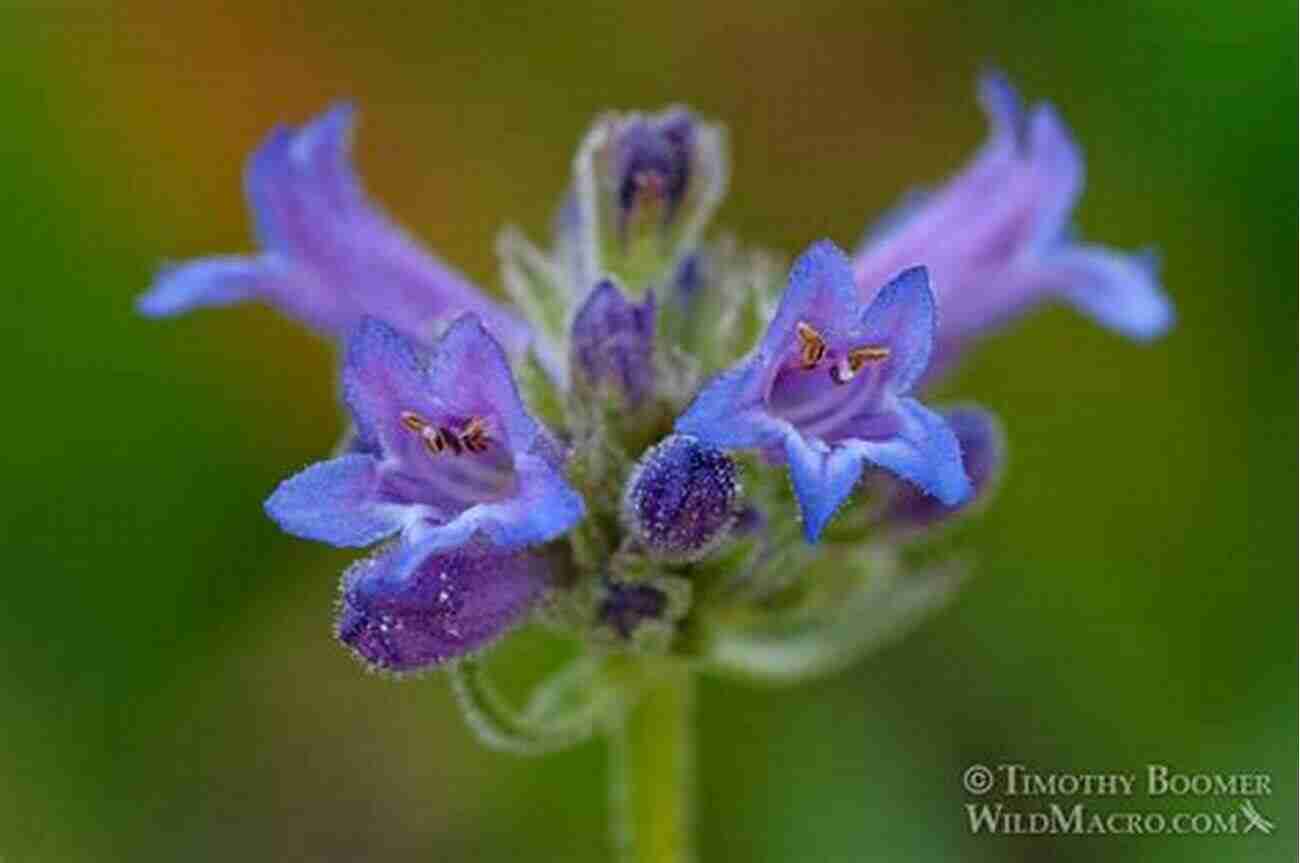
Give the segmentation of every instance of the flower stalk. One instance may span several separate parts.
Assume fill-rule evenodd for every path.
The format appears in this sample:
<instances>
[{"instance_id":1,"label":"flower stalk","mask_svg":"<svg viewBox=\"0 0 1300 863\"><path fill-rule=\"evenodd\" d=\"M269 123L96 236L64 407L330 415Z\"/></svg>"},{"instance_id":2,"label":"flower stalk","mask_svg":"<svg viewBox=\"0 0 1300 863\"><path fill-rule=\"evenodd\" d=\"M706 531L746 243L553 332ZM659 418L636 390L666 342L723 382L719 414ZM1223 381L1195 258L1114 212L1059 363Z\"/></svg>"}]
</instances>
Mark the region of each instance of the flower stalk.
<instances>
[{"instance_id":1,"label":"flower stalk","mask_svg":"<svg viewBox=\"0 0 1300 863\"><path fill-rule=\"evenodd\" d=\"M615 843L621 863L687 863L696 859L693 846L694 767L692 711L693 683L690 672L681 662L655 661L649 671L651 678L637 699L626 704L610 729L610 779Z\"/></svg>"}]
</instances>

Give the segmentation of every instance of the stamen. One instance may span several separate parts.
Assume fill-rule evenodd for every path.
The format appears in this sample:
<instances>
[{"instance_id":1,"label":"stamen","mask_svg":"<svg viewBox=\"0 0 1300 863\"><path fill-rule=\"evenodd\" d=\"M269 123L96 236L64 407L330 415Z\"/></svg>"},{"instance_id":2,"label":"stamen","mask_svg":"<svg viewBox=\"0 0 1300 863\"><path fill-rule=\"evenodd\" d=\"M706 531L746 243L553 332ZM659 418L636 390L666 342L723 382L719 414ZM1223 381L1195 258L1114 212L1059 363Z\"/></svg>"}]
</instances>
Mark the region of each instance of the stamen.
<instances>
[{"instance_id":1,"label":"stamen","mask_svg":"<svg viewBox=\"0 0 1300 863\"><path fill-rule=\"evenodd\" d=\"M806 322L800 321L796 325L796 332L801 344L800 360L803 369L808 370L816 367L826 355L826 344L818 331Z\"/></svg>"},{"instance_id":2,"label":"stamen","mask_svg":"<svg viewBox=\"0 0 1300 863\"><path fill-rule=\"evenodd\" d=\"M833 382L841 385L850 382L867 363L882 361L890 357L890 348L881 346L864 346L852 350L832 366L830 370L830 375Z\"/></svg>"},{"instance_id":3,"label":"stamen","mask_svg":"<svg viewBox=\"0 0 1300 863\"><path fill-rule=\"evenodd\" d=\"M486 425L482 418L474 417L466 425L460 434L460 442L471 452L477 453L486 450L488 445L488 440L486 432Z\"/></svg>"},{"instance_id":4,"label":"stamen","mask_svg":"<svg viewBox=\"0 0 1300 863\"><path fill-rule=\"evenodd\" d=\"M881 361L888 359L891 352L889 348L884 346L863 346L849 352L848 357L849 365L852 371L857 372L867 363Z\"/></svg>"},{"instance_id":5,"label":"stamen","mask_svg":"<svg viewBox=\"0 0 1300 863\"><path fill-rule=\"evenodd\" d=\"M429 454L435 456L440 455L447 450L458 456L467 453L480 453L486 450L490 442L485 421L479 417L473 417L459 433L445 426L436 426L417 414L405 410L399 417L402 425L410 431L418 435Z\"/></svg>"}]
</instances>

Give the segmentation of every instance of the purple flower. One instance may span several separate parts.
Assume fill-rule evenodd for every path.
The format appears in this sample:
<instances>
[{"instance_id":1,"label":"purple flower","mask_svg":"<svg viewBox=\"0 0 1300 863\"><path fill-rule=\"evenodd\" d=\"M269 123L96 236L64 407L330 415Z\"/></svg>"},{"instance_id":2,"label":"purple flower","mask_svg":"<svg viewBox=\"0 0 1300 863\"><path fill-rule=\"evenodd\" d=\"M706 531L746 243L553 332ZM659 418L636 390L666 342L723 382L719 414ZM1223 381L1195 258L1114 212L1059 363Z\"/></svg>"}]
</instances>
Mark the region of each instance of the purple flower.
<instances>
[{"instance_id":1,"label":"purple flower","mask_svg":"<svg viewBox=\"0 0 1300 863\"><path fill-rule=\"evenodd\" d=\"M352 452L311 466L284 482L266 502L267 513L288 533L338 546L367 546L401 532L405 541L430 553L459 546L476 536L500 548L511 549L544 542L565 533L583 516L583 502L561 477L562 451L549 434L529 415L521 401L502 348L473 315L456 320L428 354L388 325L367 317L349 343L343 373L343 395L357 430Z\"/></svg>"},{"instance_id":2,"label":"purple flower","mask_svg":"<svg viewBox=\"0 0 1300 863\"><path fill-rule=\"evenodd\" d=\"M925 268L908 269L882 288L868 307L857 296L850 262L834 244L825 241L812 246L794 265L788 287L763 339L745 360L708 383L676 423L676 430L723 449L757 448L771 460L787 462L802 513L806 538L814 542L834 512L849 495L867 464L886 469L950 506L967 498L971 486L962 468L958 441L942 417L906 396L928 366L935 325L934 305Z\"/></svg>"},{"instance_id":3,"label":"purple flower","mask_svg":"<svg viewBox=\"0 0 1300 863\"><path fill-rule=\"evenodd\" d=\"M370 666L387 671L406 672L437 665L485 645L513 625L542 597L547 583L543 561L529 553L505 553L491 547L472 544L449 551L430 553L426 546L398 543L350 567L344 574L336 635Z\"/></svg>"},{"instance_id":4,"label":"purple flower","mask_svg":"<svg viewBox=\"0 0 1300 863\"><path fill-rule=\"evenodd\" d=\"M628 406L636 408L651 391L654 379L653 361L655 318L655 298L651 293L642 304L631 304L614 283L607 279L599 283L576 314L571 328L572 370L593 388L604 384L623 397Z\"/></svg>"},{"instance_id":5,"label":"purple flower","mask_svg":"<svg viewBox=\"0 0 1300 863\"><path fill-rule=\"evenodd\" d=\"M1173 307L1161 288L1151 254L1127 254L1102 246L1074 241L1068 229L1069 216L1082 189L1084 171L1080 151L1053 106L1041 103L1026 114L1013 87L1000 76L986 76L980 86L980 100L992 123L991 137L967 168L933 193L912 197L871 233L854 258L855 280L868 300L882 283L908 266L925 265L930 271L940 314L932 373L948 365L973 338L1051 297L1063 299L1110 328L1135 339L1148 340L1165 332L1173 321Z\"/></svg>"},{"instance_id":6,"label":"purple flower","mask_svg":"<svg viewBox=\"0 0 1300 863\"><path fill-rule=\"evenodd\" d=\"M947 519L988 498L1001 470L1005 455L1004 437L1000 424L994 415L978 407L964 406L941 411L942 416L956 436L961 448L962 465L972 484L972 494L957 506L947 506L935 498L922 494L914 487L904 483L893 482L889 484L888 498L881 521L901 533L913 533Z\"/></svg>"},{"instance_id":7,"label":"purple flower","mask_svg":"<svg viewBox=\"0 0 1300 863\"><path fill-rule=\"evenodd\" d=\"M369 201L352 170L349 151L353 112L349 105L337 105L300 129L277 128L249 160L245 175L246 192L263 252L254 256L233 255L204 258L164 268L137 304L142 313L151 317L171 316L197 308L259 299L328 336L344 339L365 315L386 320L413 338L428 344L438 327L466 312L474 312L513 355L528 345L528 329L519 319L483 295L462 275L432 256Z\"/></svg>"},{"instance_id":8,"label":"purple flower","mask_svg":"<svg viewBox=\"0 0 1300 863\"><path fill-rule=\"evenodd\" d=\"M706 552L725 535L735 519L735 504L739 491L736 464L725 453L688 435L674 433L646 452L628 480L623 503L624 521L645 547L654 555L674 559L692 559Z\"/></svg>"}]
</instances>

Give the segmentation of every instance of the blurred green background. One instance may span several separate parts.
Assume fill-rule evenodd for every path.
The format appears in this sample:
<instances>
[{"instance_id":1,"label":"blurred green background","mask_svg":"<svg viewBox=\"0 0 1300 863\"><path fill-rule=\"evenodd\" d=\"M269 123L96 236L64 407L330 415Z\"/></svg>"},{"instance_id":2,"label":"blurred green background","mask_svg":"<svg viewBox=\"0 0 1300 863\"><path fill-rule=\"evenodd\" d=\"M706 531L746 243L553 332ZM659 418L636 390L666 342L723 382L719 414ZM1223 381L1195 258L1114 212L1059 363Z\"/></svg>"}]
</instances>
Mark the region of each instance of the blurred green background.
<instances>
[{"instance_id":1,"label":"blurred green background","mask_svg":"<svg viewBox=\"0 0 1300 863\"><path fill-rule=\"evenodd\" d=\"M7 570L0 619L0 856L4 863L141 860L605 860L604 752L595 744L539 761L517 760L475 746L439 677L398 684L364 673L329 637L337 574L350 557L278 534L259 506L278 479L329 451L339 433L330 347L260 307L202 314L159 325L136 319L130 305L161 259L251 248L240 186L241 161L276 121L304 119L341 95L363 108L357 158L372 192L434 248L488 286L495 284L494 231L508 219L541 236L565 181L572 148L595 111L684 101L730 125L736 169L722 221L756 242L793 251L824 235L845 244L910 185L943 178L984 136L972 89L981 67L1004 66L1031 96L1060 105L1088 155L1089 183L1077 218L1088 237L1128 247L1159 243L1181 323L1168 340L1137 348L1058 308L1040 314L978 351L943 395L981 400L1004 417L1011 443L1009 470L995 505L947 540L979 561L978 576L944 614L842 676L790 691L707 682L700 695L701 846L707 861L1296 859L1297 751L1295 508L1297 43L1293 2L845 3L422 4L418 11L358 4L6 3L0 9L0 241L7 303L0 324L7 411L0 510ZM969 763L1023 763L1045 771L1136 771L1156 760L1186 771L1272 772L1274 793L1256 805L1279 826L1271 837L972 837L959 776ZM545 661L546 643L525 634L498 657L507 672L523 677Z\"/></svg>"}]
</instances>

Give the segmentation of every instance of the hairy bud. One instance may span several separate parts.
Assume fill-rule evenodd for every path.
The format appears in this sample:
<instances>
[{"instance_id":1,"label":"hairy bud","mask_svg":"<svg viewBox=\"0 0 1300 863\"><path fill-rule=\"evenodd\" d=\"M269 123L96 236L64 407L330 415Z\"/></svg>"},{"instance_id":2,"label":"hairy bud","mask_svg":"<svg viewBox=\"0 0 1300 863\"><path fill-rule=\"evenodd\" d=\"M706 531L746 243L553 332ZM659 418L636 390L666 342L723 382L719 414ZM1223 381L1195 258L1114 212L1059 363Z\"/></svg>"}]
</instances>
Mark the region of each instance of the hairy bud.
<instances>
[{"instance_id":1,"label":"hairy bud","mask_svg":"<svg viewBox=\"0 0 1300 863\"><path fill-rule=\"evenodd\" d=\"M624 518L629 528L653 555L669 559L692 559L701 556L726 535L734 519L734 506L739 490L736 465L732 459L719 450L704 444L692 436L676 434L668 437L645 453L626 485L623 506Z\"/></svg>"}]
</instances>

